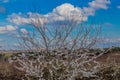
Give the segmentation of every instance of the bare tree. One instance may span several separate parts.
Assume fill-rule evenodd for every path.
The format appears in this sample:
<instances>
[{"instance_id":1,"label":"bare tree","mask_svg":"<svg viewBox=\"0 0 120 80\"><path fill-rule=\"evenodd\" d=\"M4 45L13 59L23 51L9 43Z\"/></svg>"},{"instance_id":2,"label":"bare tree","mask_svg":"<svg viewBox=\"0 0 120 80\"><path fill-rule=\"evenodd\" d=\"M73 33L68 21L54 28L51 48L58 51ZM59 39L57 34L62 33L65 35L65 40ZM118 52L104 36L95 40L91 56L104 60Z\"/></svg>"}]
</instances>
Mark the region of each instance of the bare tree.
<instances>
[{"instance_id":1,"label":"bare tree","mask_svg":"<svg viewBox=\"0 0 120 80\"><path fill-rule=\"evenodd\" d=\"M47 20L44 16L34 15L34 18L30 18L30 23L29 25L33 27L33 31L28 31L28 32L24 30L24 32L20 34L20 38L23 46L28 49L34 52L35 50L35 53L33 54L24 54L18 55L18 57L15 56L14 60L12 59L8 61L12 62L16 62L20 65L18 66L16 65L15 67L20 70L26 72L26 76L34 76L38 78L40 79L38 80L47 80L45 79L54 80L75 80L75 78L81 79L84 77L97 77L93 74L98 71L98 68L100 68L100 63L95 60L106 52L105 50L99 49L99 54L95 55L96 51L95 49L92 53L91 49L93 49L97 41L99 41L100 37L99 38L101 25L96 27L94 24L87 25L82 22L82 18L79 24L78 23L77 21L71 20L65 20L64 22L60 21L56 21L55 23L51 24L47 24ZM36 54L36 52L40 53L41 54ZM32 56L32 60L31 57L31 55ZM33 59L34 58L35 56L35 59Z\"/></svg>"},{"instance_id":2,"label":"bare tree","mask_svg":"<svg viewBox=\"0 0 120 80\"><path fill-rule=\"evenodd\" d=\"M38 14L34 15L34 18L31 18L30 21L31 21L28 26L29 26L29 25L33 27L33 31L27 31L29 32L25 34L25 33L20 34L20 37L23 42L23 43L25 47L31 50L32 49L38 49L36 50L43 49L47 51L45 52L48 52L52 50L55 50L67 48L67 49L71 50L71 52L76 49L88 48L89 49L93 47L99 38L100 30L100 26L95 27L94 24L87 25L82 22L82 18L79 24L78 25L78 21L70 20L65 20L64 22L60 21L55 21L55 22L51 24L47 24L47 20L44 16L36 15ZM28 17L29 19L29 16Z\"/></svg>"}]
</instances>

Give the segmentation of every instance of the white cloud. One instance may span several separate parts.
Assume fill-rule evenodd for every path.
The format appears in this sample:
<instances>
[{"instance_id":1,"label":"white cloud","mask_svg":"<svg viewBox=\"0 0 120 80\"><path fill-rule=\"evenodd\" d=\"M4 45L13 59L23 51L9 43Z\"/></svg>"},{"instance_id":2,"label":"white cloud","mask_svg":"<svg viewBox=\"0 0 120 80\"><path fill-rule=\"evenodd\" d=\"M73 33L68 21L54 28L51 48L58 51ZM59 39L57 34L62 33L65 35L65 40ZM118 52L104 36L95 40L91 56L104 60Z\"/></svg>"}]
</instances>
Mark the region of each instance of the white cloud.
<instances>
[{"instance_id":1,"label":"white cloud","mask_svg":"<svg viewBox=\"0 0 120 80\"><path fill-rule=\"evenodd\" d=\"M52 12L47 14L48 15L45 15L48 19L50 22L59 21L71 21L71 20L75 22L87 21L87 16L85 15L84 14L81 8L73 6L72 4L66 3L64 4L63 4L59 6L54 9L53 10Z\"/></svg>"},{"instance_id":2,"label":"white cloud","mask_svg":"<svg viewBox=\"0 0 120 80\"><path fill-rule=\"evenodd\" d=\"M110 4L110 0L95 0L91 2L89 2L89 6L92 8L97 9L107 9L108 8L107 4Z\"/></svg>"},{"instance_id":3,"label":"white cloud","mask_svg":"<svg viewBox=\"0 0 120 80\"><path fill-rule=\"evenodd\" d=\"M93 0L93 1L88 3L89 7L79 8L81 7L76 7L73 5L69 3L65 3L59 6L54 9L53 10L53 11L47 14L43 15L42 15L38 13L27 13L29 17L29 19L27 16L27 18L22 15L21 13L17 14L14 13L8 17L8 19L9 21L14 23L18 25L24 24L28 24L33 23L35 25L40 25L40 26L45 24L48 23L62 22L65 23L65 22L67 23L69 21L73 21L77 23L84 22L82 21L87 21L88 17L90 16L94 16L94 15L96 11L96 10L101 9L106 9L109 7L106 5L110 4L110 0Z\"/></svg>"},{"instance_id":4,"label":"white cloud","mask_svg":"<svg viewBox=\"0 0 120 80\"><path fill-rule=\"evenodd\" d=\"M83 9L85 13L85 14L89 16L90 15L94 16L94 15L96 11L96 10L103 9L108 9L108 6L107 5L111 3L110 0L93 0L93 1L88 3L89 5L89 7L84 7Z\"/></svg>"},{"instance_id":5,"label":"white cloud","mask_svg":"<svg viewBox=\"0 0 120 80\"><path fill-rule=\"evenodd\" d=\"M105 39L101 39L100 42L105 43L115 43L120 42L120 38L103 38Z\"/></svg>"},{"instance_id":6,"label":"white cloud","mask_svg":"<svg viewBox=\"0 0 120 80\"><path fill-rule=\"evenodd\" d=\"M20 47L20 44L16 43L12 44L16 47Z\"/></svg>"},{"instance_id":7,"label":"white cloud","mask_svg":"<svg viewBox=\"0 0 120 80\"><path fill-rule=\"evenodd\" d=\"M117 6L118 9L120 9L120 6Z\"/></svg>"},{"instance_id":8,"label":"white cloud","mask_svg":"<svg viewBox=\"0 0 120 80\"><path fill-rule=\"evenodd\" d=\"M24 34L28 34L29 33L28 30L27 30L24 28L20 29L20 31Z\"/></svg>"},{"instance_id":9,"label":"white cloud","mask_svg":"<svg viewBox=\"0 0 120 80\"><path fill-rule=\"evenodd\" d=\"M0 26L0 34L8 33L9 32L15 31L17 28L16 26L8 25L4 26Z\"/></svg>"},{"instance_id":10,"label":"white cloud","mask_svg":"<svg viewBox=\"0 0 120 80\"><path fill-rule=\"evenodd\" d=\"M37 26L38 25L44 25L47 21L48 20L44 17L42 17L44 16L37 13L34 13L34 14L30 12L26 14L30 17L29 18L23 17L22 13L17 14L13 13L14 14L10 15L8 19L9 21L18 25L25 24L33 24Z\"/></svg>"},{"instance_id":11,"label":"white cloud","mask_svg":"<svg viewBox=\"0 0 120 80\"><path fill-rule=\"evenodd\" d=\"M67 21L65 22L69 21L73 21L77 23L81 22L82 21L87 21L87 16L85 15L84 14L81 8L75 7L72 5L68 3L64 3L66 4L62 4L62 5L55 8L55 10L54 8L52 12L45 15L43 15L36 13L32 13L30 12L26 14L30 17L29 18L23 17L24 16L20 13L18 14L12 13L14 14L10 15L8 19L9 21L14 23L18 25L24 24L28 24L32 23L36 25L43 25L47 23L61 22L64 21L62 22Z\"/></svg>"},{"instance_id":12,"label":"white cloud","mask_svg":"<svg viewBox=\"0 0 120 80\"><path fill-rule=\"evenodd\" d=\"M83 9L84 13L88 16L94 16L95 12L95 9L90 7L84 7Z\"/></svg>"},{"instance_id":13,"label":"white cloud","mask_svg":"<svg viewBox=\"0 0 120 80\"><path fill-rule=\"evenodd\" d=\"M17 14L14 13L11 15L10 16L8 19L9 21L14 23L18 25L20 24L29 23L30 23L29 19L27 18L25 18L21 16L22 14L21 13ZM15 19L12 19L13 18Z\"/></svg>"}]
</instances>

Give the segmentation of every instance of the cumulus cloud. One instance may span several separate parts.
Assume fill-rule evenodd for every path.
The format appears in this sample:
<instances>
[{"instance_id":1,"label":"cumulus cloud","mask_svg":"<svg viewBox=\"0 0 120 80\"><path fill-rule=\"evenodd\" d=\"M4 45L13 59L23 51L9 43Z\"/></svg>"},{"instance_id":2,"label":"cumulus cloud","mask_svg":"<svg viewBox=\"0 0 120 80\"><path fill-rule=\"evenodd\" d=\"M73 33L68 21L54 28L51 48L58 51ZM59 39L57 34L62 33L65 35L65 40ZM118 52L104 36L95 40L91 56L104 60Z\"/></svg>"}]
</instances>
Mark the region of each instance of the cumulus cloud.
<instances>
[{"instance_id":1,"label":"cumulus cloud","mask_svg":"<svg viewBox=\"0 0 120 80\"><path fill-rule=\"evenodd\" d=\"M13 13L14 14L10 15L8 19L9 21L14 23L18 25L24 24L28 24L33 23L35 25L43 25L47 23L49 24L50 23L60 22L63 23L70 21L77 22L75 23L80 23L84 21L88 21L87 20L89 16L94 16L94 15L96 11L96 10L101 9L106 9L109 7L106 5L110 4L110 0L93 0L93 1L88 3L89 6L87 7L82 8L78 7L76 7L73 5L69 3L65 3L59 6L52 10L54 11L51 12L47 14L43 15L42 15L38 13L27 13L29 17L24 17L21 13L17 14Z\"/></svg>"},{"instance_id":2,"label":"cumulus cloud","mask_svg":"<svg viewBox=\"0 0 120 80\"><path fill-rule=\"evenodd\" d=\"M4 26L0 26L0 34L8 33L9 32L15 31L17 28L16 26L8 25Z\"/></svg>"},{"instance_id":3,"label":"cumulus cloud","mask_svg":"<svg viewBox=\"0 0 120 80\"><path fill-rule=\"evenodd\" d=\"M85 15L84 14L81 8L73 6L72 4L66 3L64 4L63 4L59 6L54 9L53 10L52 12L47 14L48 15L45 15L48 19L50 22L61 21L71 21L71 20L75 22L87 21L87 16Z\"/></svg>"},{"instance_id":4,"label":"cumulus cloud","mask_svg":"<svg viewBox=\"0 0 120 80\"><path fill-rule=\"evenodd\" d=\"M14 14L10 15L8 19L9 21L14 23L18 25L23 24L27 24L32 23L36 25L36 24L39 25L43 25L47 23L49 24L50 23L58 22L73 21L77 23L81 22L82 21L87 21L87 16L85 15L84 14L81 8L75 7L72 5L68 3L64 3L66 4L62 4L62 5L57 7L50 13L43 15L36 13L32 13L30 12L26 14L30 17L25 18L27 17L22 17L24 16L20 13L18 14L12 13Z\"/></svg>"},{"instance_id":5,"label":"cumulus cloud","mask_svg":"<svg viewBox=\"0 0 120 80\"><path fill-rule=\"evenodd\" d=\"M38 25L44 25L47 21L47 20L44 16L37 13L33 13L30 12L26 14L30 17L22 17L25 15L22 15L22 13L17 14L13 13L14 14L10 15L8 19L9 21L18 25L25 24L33 24L37 26Z\"/></svg>"},{"instance_id":6,"label":"cumulus cloud","mask_svg":"<svg viewBox=\"0 0 120 80\"><path fill-rule=\"evenodd\" d=\"M108 9L108 6L107 5L111 3L110 0L93 0L93 1L88 3L89 7L84 7L83 9L85 13L85 14L89 16L90 15L94 16L96 10L102 9L106 9L104 10Z\"/></svg>"},{"instance_id":7,"label":"cumulus cloud","mask_svg":"<svg viewBox=\"0 0 120 80\"><path fill-rule=\"evenodd\" d=\"M14 24L20 25L18 24L30 23L29 19L27 18L25 18L21 16L22 14L21 13L17 14L13 13L13 14L9 16L8 20L11 22L16 23ZM13 18L15 19L12 19Z\"/></svg>"},{"instance_id":8,"label":"cumulus cloud","mask_svg":"<svg viewBox=\"0 0 120 80\"><path fill-rule=\"evenodd\" d=\"M93 1L88 3L91 8L98 9L107 9L108 8L107 4L110 4L110 0L95 0Z\"/></svg>"}]
</instances>

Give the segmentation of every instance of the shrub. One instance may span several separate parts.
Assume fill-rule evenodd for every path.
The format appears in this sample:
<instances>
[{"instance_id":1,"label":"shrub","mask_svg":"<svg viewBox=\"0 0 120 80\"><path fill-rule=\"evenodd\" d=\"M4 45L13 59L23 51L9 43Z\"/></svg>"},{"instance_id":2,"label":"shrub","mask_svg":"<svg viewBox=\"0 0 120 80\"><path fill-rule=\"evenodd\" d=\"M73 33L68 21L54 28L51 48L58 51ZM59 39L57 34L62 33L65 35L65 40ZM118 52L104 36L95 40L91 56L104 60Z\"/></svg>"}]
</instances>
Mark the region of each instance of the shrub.
<instances>
[{"instance_id":1,"label":"shrub","mask_svg":"<svg viewBox=\"0 0 120 80\"><path fill-rule=\"evenodd\" d=\"M0 62L0 80L19 80L26 79L23 72L19 71L12 66L14 65L7 63L9 62L5 62L4 61Z\"/></svg>"},{"instance_id":2,"label":"shrub","mask_svg":"<svg viewBox=\"0 0 120 80\"><path fill-rule=\"evenodd\" d=\"M120 80L120 67L118 66L109 66L105 67L99 70L100 71L96 73L99 79L102 80Z\"/></svg>"},{"instance_id":3,"label":"shrub","mask_svg":"<svg viewBox=\"0 0 120 80\"><path fill-rule=\"evenodd\" d=\"M29 54L24 54L24 53L18 56L15 56L13 61L12 59L8 60L12 63L17 63L17 65L13 66L17 69L24 72L24 71L26 72L25 76L32 78L36 78L37 80L37 78L41 80L41 79L44 80L78 80L79 79L83 80L84 77L84 80L89 78L90 76L92 80L95 76L94 74L98 71L97 70L100 66L100 64L94 60L95 56L89 57L88 52L87 51L83 54L79 53L81 52L75 53L69 53L69 50L59 50L57 51L50 51L51 55L47 56L49 55L44 54L44 51L40 53L43 55L41 55L37 53L32 54L31 56L31 54L27 55ZM33 55L33 59L32 57ZM34 58L35 57L37 58Z\"/></svg>"}]
</instances>

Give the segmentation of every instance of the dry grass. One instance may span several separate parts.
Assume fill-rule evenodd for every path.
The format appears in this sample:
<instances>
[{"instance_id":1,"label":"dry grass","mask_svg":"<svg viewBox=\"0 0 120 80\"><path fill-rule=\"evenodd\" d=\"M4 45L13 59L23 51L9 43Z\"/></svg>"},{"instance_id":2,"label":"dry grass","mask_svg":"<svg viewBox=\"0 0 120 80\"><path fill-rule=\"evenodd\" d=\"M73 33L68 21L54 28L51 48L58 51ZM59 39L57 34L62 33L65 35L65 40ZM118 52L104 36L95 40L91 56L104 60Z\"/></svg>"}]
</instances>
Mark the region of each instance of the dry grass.
<instances>
[{"instance_id":1,"label":"dry grass","mask_svg":"<svg viewBox=\"0 0 120 80\"><path fill-rule=\"evenodd\" d=\"M118 52L111 52L103 55L96 60L98 61L102 64L115 64L120 65L120 51L116 51Z\"/></svg>"},{"instance_id":2,"label":"dry grass","mask_svg":"<svg viewBox=\"0 0 120 80\"><path fill-rule=\"evenodd\" d=\"M0 80L20 80L25 79L24 74L24 73L19 71L14 68L12 64L11 64L6 61L0 61Z\"/></svg>"},{"instance_id":3,"label":"dry grass","mask_svg":"<svg viewBox=\"0 0 120 80\"><path fill-rule=\"evenodd\" d=\"M0 80L23 80L21 79L28 80L39 80L37 78L31 77L27 78L26 79L25 74L26 73L22 72L19 71L12 66L15 64L11 64L7 61L6 60L6 55L5 58L0 58ZM117 65L117 68L115 67L110 67L112 66L101 69L101 71L96 74L99 76L104 78L99 80L104 80L102 79L106 80L120 80L117 78L120 78L119 73L120 73L120 69L120 65ZM113 60L113 59L118 63L120 63L120 58L119 60L120 54L119 56L120 52L113 52L105 54L98 59L97 60L107 65L109 64L107 63L111 63L113 64L113 63L116 64L114 62L112 63ZM96 80L98 79L88 78L85 78L83 79L82 80ZM113 72L115 72L117 69L119 71L118 74L117 72L115 76L112 76ZM76 80L80 80L79 78L74 79ZM7 55L7 58L11 56Z\"/></svg>"}]
</instances>

